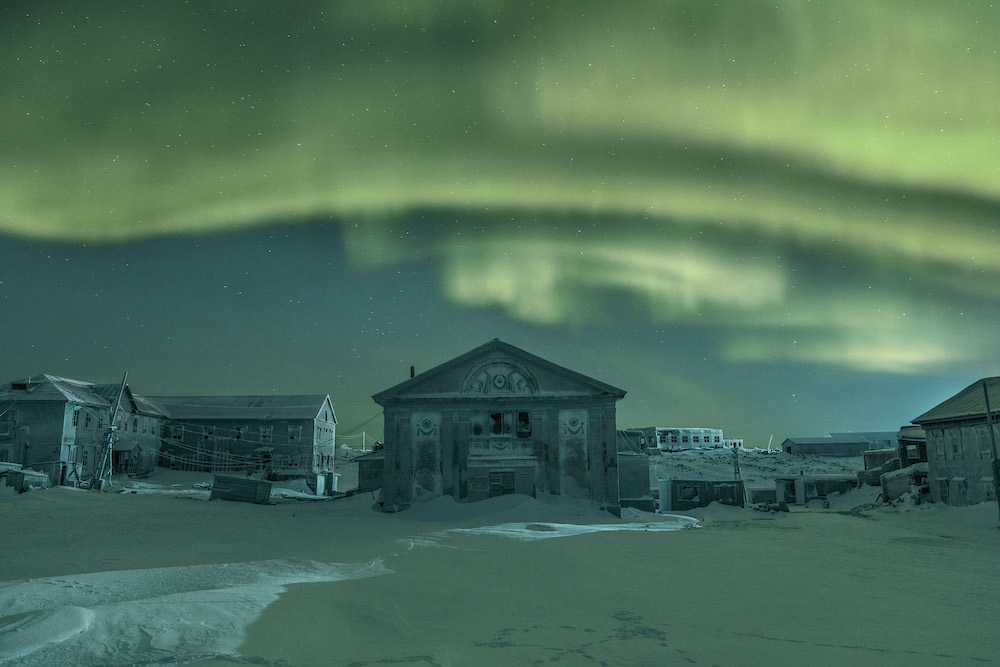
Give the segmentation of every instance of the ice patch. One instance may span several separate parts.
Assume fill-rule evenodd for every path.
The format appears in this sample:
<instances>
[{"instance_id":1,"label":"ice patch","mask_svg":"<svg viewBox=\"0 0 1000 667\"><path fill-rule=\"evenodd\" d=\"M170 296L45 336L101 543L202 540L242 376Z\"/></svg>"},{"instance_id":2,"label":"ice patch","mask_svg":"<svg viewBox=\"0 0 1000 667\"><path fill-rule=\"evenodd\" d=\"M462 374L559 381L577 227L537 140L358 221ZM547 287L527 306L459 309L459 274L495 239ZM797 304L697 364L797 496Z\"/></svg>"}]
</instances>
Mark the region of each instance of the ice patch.
<instances>
[{"instance_id":1,"label":"ice patch","mask_svg":"<svg viewBox=\"0 0 1000 667\"><path fill-rule=\"evenodd\" d=\"M537 522L533 523L508 523L492 526L461 529L451 529L444 532L477 535L496 535L523 540L537 540L571 536L601 532L622 531L657 532L674 531L697 527L699 520L686 516L664 515L663 520L645 523L600 524L594 525Z\"/></svg>"},{"instance_id":2,"label":"ice patch","mask_svg":"<svg viewBox=\"0 0 1000 667\"><path fill-rule=\"evenodd\" d=\"M364 564L330 564L290 559L255 562L107 572L0 583L0 656L0 664L27 667L58 664L93 665L173 664L219 656L235 656L246 629L290 584L355 579L390 573L380 561Z\"/></svg>"}]
</instances>

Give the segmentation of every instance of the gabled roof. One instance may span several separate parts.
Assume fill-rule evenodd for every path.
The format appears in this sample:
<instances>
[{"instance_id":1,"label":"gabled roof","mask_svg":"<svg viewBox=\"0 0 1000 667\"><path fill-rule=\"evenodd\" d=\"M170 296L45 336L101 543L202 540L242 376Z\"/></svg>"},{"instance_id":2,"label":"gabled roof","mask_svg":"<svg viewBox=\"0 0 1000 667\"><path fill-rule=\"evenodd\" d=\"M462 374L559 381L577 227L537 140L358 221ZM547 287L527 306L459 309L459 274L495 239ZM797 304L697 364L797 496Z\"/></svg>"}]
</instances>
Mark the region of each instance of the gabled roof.
<instances>
[{"instance_id":1,"label":"gabled roof","mask_svg":"<svg viewBox=\"0 0 1000 667\"><path fill-rule=\"evenodd\" d=\"M96 389L97 385L87 382L45 374L14 381L0 387L0 400L29 401L63 401L81 405L105 408L109 408L112 402Z\"/></svg>"},{"instance_id":2,"label":"gabled roof","mask_svg":"<svg viewBox=\"0 0 1000 667\"><path fill-rule=\"evenodd\" d=\"M532 394L539 396L607 397L617 400L625 397L626 391L558 365L498 339L494 339L455 358L374 395L372 400L381 405L400 400L426 398L468 397L471 393L463 390L463 382L467 383L472 374L490 364L510 364L527 374ZM556 380L559 386L554 386L551 380Z\"/></svg>"},{"instance_id":3,"label":"gabled roof","mask_svg":"<svg viewBox=\"0 0 1000 667\"><path fill-rule=\"evenodd\" d=\"M263 396L177 396L147 397L148 401L158 408L171 419L180 420L290 420L313 419L317 417L329 400L329 395L267 395ZM331 406L331 419L336 423L336 418Z\"/></svg>"},{"instance_id":4,"label":"gabled roof","mask_svg":"<svg viewBox=\"0 0 1000 667\"><path fill-rule=\"evenodd\" d=\"M990 411L995 415L1000 409L1000 377L991 377L976 381L955 395L914 419L913 423L922 425L933 422L942 421L951 421L986 416L986 397L984 393L984 383L989 394L990 404Z\"/></svg>"}]
</instances>

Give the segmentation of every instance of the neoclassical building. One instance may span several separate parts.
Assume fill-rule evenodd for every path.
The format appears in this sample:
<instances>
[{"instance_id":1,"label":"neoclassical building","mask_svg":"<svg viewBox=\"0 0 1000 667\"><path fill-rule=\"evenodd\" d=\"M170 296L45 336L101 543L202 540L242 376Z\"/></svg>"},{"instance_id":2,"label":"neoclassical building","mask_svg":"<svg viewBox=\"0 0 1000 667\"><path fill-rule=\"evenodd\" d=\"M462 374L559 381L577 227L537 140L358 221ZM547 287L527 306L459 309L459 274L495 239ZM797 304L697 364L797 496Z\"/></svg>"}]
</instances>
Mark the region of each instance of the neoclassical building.
<instances>
[{"instance_id":1,"label":"neoclassical building","mask_svg":"<svg viewBox=\"0 0 1000 667\"><path fill-rule=\"evenodd\" d=\"M618 504L618 483L616 433L616 404L627 392L558 365L496 339L373 396L385 413L385 460L381 504L386 511L400 510L415 502L451 494L455 499L473 501L510 493L551 493L586 499L610 508Z\"/></svg>"}]
</instances>

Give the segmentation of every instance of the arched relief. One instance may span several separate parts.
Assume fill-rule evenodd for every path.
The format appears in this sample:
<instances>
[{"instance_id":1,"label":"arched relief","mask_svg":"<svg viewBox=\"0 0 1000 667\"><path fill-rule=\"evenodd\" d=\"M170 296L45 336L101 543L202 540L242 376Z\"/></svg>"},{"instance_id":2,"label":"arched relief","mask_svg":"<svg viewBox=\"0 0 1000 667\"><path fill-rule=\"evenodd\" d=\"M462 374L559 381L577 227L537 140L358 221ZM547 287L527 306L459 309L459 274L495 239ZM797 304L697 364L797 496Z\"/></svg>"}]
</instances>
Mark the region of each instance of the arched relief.
<instances>
[{"instance_id":1,"label":"arched relief","mask_svg":"<svg viewBox=\"0 0 1000 667\"><path fill-rule=\"evenodd\" d=\"M476 367L467 375L462 384L462 393L501 395L530 395L538 392L538 384L536 378L528 369L510 362L499 362L495 361L486 363Z\"/></svg>"}]
</instances>

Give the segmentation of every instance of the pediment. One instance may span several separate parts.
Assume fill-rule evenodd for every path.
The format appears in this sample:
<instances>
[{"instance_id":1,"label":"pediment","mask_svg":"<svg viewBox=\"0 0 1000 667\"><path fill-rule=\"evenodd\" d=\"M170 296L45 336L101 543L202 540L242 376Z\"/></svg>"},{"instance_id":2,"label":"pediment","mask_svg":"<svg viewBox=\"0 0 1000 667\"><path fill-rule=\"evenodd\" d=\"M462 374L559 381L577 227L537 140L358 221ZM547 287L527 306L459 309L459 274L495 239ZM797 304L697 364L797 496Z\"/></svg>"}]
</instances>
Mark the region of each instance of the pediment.
<instances>
[{"instance_id":1,"label":"pediment","mask_svg":"<svg viewBox=\"0 0 1000 667\"><path fill-rule=\"evenodd\" d=\"M373 396L376 403L383 404L410 400L454 398L487 398L492 399L522 397L613 397L616 401L626 394L622 390L558 365L501 341L494 340Z\"/></svg>"}]
</instances>

